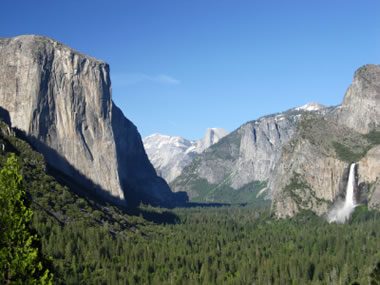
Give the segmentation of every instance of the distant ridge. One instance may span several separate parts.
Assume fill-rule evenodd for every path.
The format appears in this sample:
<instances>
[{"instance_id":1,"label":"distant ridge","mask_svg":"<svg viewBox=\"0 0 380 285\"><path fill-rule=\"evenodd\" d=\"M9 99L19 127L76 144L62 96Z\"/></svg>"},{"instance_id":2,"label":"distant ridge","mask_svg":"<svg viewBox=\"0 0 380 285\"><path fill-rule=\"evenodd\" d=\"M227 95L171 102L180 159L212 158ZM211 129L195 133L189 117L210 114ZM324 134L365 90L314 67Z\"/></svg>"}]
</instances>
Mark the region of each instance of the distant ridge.
<instances>
[{"instance_id":1,"label":"distant ridge","mask_svg":"<svg viewBox=\"0 0 380 285\"><path fill-rule=\"evenodd\" d=\"M212 145L216 143L228 133L227 131L221 128L208 128L203 138L203 139L193 141L185 139L181 137L164 135L160 134L155 134L148 136L143 139L144 145L149 158L160 176L161 176L169 183L174 180L193 159L197 155Z\"/></svg>"}]
</instances>

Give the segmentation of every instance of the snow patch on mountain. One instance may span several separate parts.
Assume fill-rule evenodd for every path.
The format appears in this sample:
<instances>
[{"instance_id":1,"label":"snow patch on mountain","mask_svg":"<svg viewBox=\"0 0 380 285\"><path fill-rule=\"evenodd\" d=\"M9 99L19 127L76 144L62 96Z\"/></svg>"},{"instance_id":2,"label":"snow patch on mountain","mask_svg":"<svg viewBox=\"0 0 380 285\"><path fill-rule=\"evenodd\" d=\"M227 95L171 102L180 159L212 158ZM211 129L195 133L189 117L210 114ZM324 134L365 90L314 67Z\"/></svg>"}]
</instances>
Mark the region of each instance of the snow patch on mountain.
<instances>
[{"instance_id":1,"label":"snow patch on mountain","mask_svg":"<svg viewBox=\"0 0 380 285\"><path fill-rule=\"evenodd\" d=\"M312 102L311 102L301 106L294 109L298 111L304 110L302 111L317 111L325 108L327 107L323 105L318 103Z\"/></svg>"},{"instance_id":2,"label":"snow patch on mountain","mask_svg":"<svg viewBox=\"0 0 380 285\"><path fill-rule=\"evenodd\" d=\"M199 140L190 140L177 136L171 136L159 134L155 134L145 137L143 141L146 152L151 162L155 168L159 176L163 177L168 183L172 181L181 174L182 170L190 163L197 154L201 153L206 149L217 142L229 133L225 130L220 128L210 128L207 129L204 137Z\"/></svg>"}]
</instances>

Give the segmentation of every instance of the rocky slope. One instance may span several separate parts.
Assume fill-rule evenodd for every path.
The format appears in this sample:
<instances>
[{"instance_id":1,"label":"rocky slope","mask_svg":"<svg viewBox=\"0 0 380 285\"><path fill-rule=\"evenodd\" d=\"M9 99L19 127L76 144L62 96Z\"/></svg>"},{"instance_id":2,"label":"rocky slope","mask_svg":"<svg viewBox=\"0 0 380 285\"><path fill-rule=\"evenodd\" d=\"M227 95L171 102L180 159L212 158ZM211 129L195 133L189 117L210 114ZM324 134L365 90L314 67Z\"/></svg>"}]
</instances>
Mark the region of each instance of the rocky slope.
<instances>
[{"instance_id":1,"label":"rocky slope","mask_svg":"<svg viewBox=\"0 0 380 285\"><path fill-rule=\"evenodd\" d=\"M79 53L49 38L31 35L5 39L0 39L0 102L2 117L14 127L22 131L27 139L44 155L48 163L85 186L90 191L95 191L114 202L123 204L134 199L134 195L139 195L148 202L170 204L175 198L165 181L157 176L147 157L139 134L135 126L127 119L112 101L109 67L106 63Z\"/></svg>"},{"instance_id":2,"label":"rocky slope","mask_svg":"<svg viewBox=\"0 0 380 285\"><path fill-rule=\"evenodd\" d=\"M323 116L316 115L303 118L298 126L296 134L290 142L285 146L278 163L269 182L269 188L272 192L273 199L272 210L277 217L288 217L294 215L303 209L311 210L320 215L326 214L333 207L334 203L344 198L349 166L353 162L358 162L357 172L358 184L356 195L358 203L366 203L373 208L378 207L380 193L378 182L380 175L380 168L378 163L380 136L378 130L380 119L379 107L380 101L380 66L368 65L359 69L355 74L353 82L346 94L342 105L332 109Z\"/></svg>"},{"instance_id":3,"label":"rocky slope","mask_svg":"<svg viewBox=\"0 0 380 285\"><path fill-rule=\"evenodd\" d=\"M203 139L193 141L185 139L181 137L171 136L156 134L151 135L143 139L144 147L149 158L156 170L159 176L163 177L168 183L172 182L176 177L180 175L182 171L193 159L197 154L202 153L205 149L219 141L223 137L229 133L222 128L211 128L207 129Z\"/></svg>"},{"instance_id":4,"label":"rocky slope","mask_svg":"<svg viewBox=\"0 0 380 285\"><path fill-rule=\"evenodd\" d=\"M201 155L197 156L191 164L185 168L181 175L171 183L173 191L186 191L192 201L212 202L242 203L255 201L259 191L263 189L280 157L282 148L294 135L298 122L302 116L311 112L324 113L326 109L322 106L314 103L290 110L286 112L267 116L245 124L222 139L217 143L204 151Z\"/></svg>"}]
</instances>

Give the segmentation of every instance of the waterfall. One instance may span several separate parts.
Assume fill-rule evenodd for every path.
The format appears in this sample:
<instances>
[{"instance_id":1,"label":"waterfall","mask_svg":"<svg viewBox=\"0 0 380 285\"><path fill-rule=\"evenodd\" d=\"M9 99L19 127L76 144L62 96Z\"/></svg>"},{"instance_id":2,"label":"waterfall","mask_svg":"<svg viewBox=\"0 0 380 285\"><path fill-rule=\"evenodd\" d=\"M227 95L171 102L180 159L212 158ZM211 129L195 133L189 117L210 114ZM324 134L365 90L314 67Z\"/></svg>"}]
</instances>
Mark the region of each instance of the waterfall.
<instances>
[{"instance_id":1,"label":"waterfall","mask_svg":"<svg viewBox=\"0 0 380 285\"><path fill-rule=\"evenodd\" d=\"M352 163L350 167L349 177L346 189L346 195L344 207L345 208L349 209L350 208L354 208L355 206L354 188L355 186L355 168L356 164L354 163Z\"/></svg>"},{"instance_id":2,"label":"waterfall","mask_svg":"<svg viewBox=\"0 0 380 285\"><path fill-rule=\"evenodd\" d=\"M354 189L356 185L355 170L356 164L352 163L350 166L349 176L346 189L346 195L344 203L345 204L339 203L329 212L328 218L329 222L332 222L343 223L348 220L351 214L356 206L354 194Z\"/></svg>"}]
</instances>

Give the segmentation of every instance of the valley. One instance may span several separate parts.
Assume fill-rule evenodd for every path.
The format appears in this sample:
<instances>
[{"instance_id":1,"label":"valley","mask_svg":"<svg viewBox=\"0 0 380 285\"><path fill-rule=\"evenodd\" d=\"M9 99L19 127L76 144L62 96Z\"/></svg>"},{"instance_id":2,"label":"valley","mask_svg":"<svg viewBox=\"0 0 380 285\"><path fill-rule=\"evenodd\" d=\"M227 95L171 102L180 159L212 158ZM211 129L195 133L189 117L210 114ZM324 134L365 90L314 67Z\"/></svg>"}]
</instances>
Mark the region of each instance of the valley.
<instances>
[{"instance_id":1,"label":"valley","mask_svg":"<svg viewBox=\"0 0 380 285\"><path fill-rule=\"evenodd\" d=\"M379 281L380 267L380 167L379 163L380 127L380 65L369 64L358 68L340 106L329 107L312 103L248 121L230 133L221 128L209 128L201 140L188 140L181 137L156 134L142 138L137 128L116 105L111 95L110 69L107 63L83 54L55 40L43 36L27 35L0 39L0 163L2 170L0 174L1 202L0 277L2 283L27 284L36 278L38 284L366 284ZM16 218L29 209L32 213L19 226L31 236L29 245L37 252L37 271L24 272L18 263L14 264L7 248L23 249L16 235L8 225L10 212ZM23 195L12 195L7 190L19 190ZM49 278L37 274L48 269Z\"/></svg>"}]
</instances>

